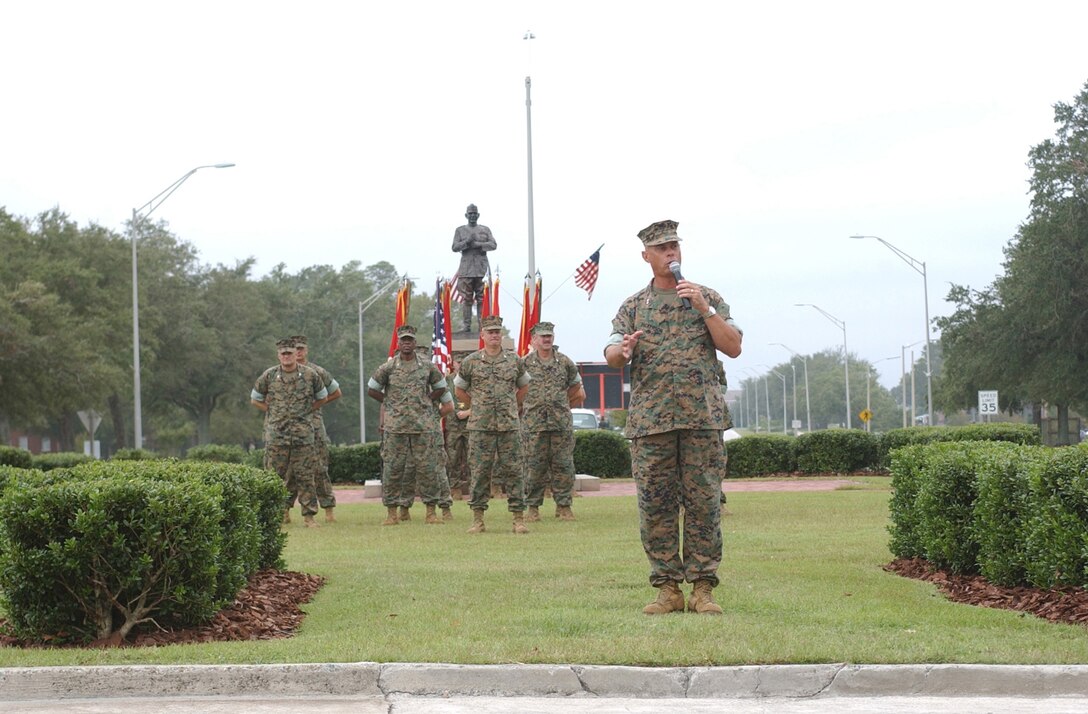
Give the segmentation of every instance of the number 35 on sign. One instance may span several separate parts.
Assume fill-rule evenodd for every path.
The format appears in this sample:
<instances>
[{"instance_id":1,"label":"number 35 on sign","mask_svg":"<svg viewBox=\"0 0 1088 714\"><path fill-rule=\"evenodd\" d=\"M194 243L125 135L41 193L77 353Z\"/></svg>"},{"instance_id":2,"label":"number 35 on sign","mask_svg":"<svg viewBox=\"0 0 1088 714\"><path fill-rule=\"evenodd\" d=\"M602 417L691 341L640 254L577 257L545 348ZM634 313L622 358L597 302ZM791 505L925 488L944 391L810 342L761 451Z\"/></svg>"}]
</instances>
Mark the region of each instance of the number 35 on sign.
<instances>
[{"instance_id":1,"label":"number 35 on sign","mask_svg":"<svg viewBox=\"0 0 1088 714\"><path fill-rule=\"evenodd\" d=\"M998 413L998 390L978 391L978 411L980 415L993 415Z\"/></svg>"}]
</instances>

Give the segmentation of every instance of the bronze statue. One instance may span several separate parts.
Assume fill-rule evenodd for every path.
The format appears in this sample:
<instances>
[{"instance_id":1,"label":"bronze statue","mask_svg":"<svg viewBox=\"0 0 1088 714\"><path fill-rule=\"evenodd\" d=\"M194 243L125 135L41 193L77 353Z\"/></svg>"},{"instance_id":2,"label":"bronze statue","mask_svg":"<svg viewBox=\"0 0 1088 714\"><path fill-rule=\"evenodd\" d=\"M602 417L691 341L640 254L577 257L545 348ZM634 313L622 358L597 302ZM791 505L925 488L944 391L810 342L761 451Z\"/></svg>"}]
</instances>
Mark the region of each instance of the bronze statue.
<instances>
[{"instance_id":1,"label":"bronze statue","mask_svg":"<svg viewBox=\"0 0 1088 714\"><path fill-rule=\"evenodd\" d=\"M488 227L476 224L480 213L473 203L467 207L465 216L469 223L456 229L452 247L452 251L461 253L457 287L463 301L463 329L466 333L471 331L472 304L476 303L478 324L482 310L484 281L489 272L489 264L486 252L496 249L497 245Z\"/></svg>"}]
</instances>

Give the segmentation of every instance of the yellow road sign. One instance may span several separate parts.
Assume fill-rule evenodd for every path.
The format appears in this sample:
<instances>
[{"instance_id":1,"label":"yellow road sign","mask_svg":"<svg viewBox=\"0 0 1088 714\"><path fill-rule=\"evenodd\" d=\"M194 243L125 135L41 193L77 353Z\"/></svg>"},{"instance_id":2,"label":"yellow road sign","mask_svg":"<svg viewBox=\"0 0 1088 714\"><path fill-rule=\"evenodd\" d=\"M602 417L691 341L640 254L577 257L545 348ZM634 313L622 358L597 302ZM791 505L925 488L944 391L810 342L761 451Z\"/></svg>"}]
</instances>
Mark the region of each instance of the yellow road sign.
<instances>
[{"instance_id":1,"label":"yellow road sign","mask_svg":"<svg viewBox=\"0 0 1088 714\"><path fill-rule=\"evenodd\" d=\"M868 409L863 409L859 414L859 418L864 422L868 423L873 417L873 413Z\"/></svg>"}]
</instances>

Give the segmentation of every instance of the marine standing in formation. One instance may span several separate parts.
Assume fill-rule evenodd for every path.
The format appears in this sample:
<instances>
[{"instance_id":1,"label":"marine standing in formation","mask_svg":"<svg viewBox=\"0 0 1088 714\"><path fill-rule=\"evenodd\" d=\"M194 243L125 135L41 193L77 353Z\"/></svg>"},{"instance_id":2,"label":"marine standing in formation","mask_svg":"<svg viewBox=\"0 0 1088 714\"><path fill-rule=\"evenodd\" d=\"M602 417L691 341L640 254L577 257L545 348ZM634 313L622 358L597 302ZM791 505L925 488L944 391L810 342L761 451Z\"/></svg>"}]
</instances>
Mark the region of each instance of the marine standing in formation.
<instances>
[{"instance_id":1,"label":"marine standing in formation","mask_svg":"<svg viewBox=\"0 0 1088 714\"><path fill-rule=\"evenodd\" d=\"M382 525L395 525L401 520L410 520L410 508L414 500L417 484L426 509L426 524L440 524L435 509L441 499L446 478L438 416L434 405L442 401L445 411L452 410L452 400L445 377L436 366L416 352L415 327L403 324L398 330L398 353L378 368L368 382L368 395L383 404L384 414L381 454L383 462L382 481L382 498L388 514Z\"/></svg>"},{"instance_id":2,"label":"marine standing in formation","mask_svg":"<svg viewBox=\"0 0 1088 714\"><path fill-rule=\"evenodd\" d=\"M480 213L473 203L467 207L465 216L469 223L456 228L451 250L462 254L458 270L458 279L457 288L463 300L463 331L467 332L471 331L471 322L472 306L476 305L478 323L482 314L484 277L489 274L489 264L486 252L497 249L497 244L488 227L476 224Z\"/></svg>"},{"instance_id":3,"label":"marine standing in formation","mask_svg":"<svg viewBox=\"0 0 1088 714\"><path fill-rule=\"evenodd\" d=\"M532 351L522 358L524 367L531 377L526 395L521 419L527 488L528 522L540 521L539 509L542 504L546 488L550 486L556 506L556 517L562 520L575 520L571 509L574 481L574 439L571 407L580 406L585 398L581 376L575 363L567 356L554 349L554 323L541 321L532 327L531 334Z\"/></svg>"},{"instance_id":4,"label":"marine standing in formation","mask_svg":"<svg viewBox=\"0 0 1088 714\"><path fill-rule=\"evenodd\" d=\"M319 468L312 414L320 407L328 392L317 372L310 368L298 364L295 343L288 338L276 342L279 364L268 369L259 376L251 392L251 403L265 413L264 426L265 457L264 467L281 475L285 484L295 483L306 527L315 527L319 524L313 519L318 509L315 481ZM290 510L292 504L288 502L285 509Z\"/></svg>"},{"instance_id":5,"label":"marine standing in formation","mask_svg":"<svg viewBox=\"0 0 1088 714\"><path fill-rule=\"evenodd\" d=\"M329 438L325 427L321 407L313 411L313 423L315 438L315 446L319 468L316 480L316 491L319 505L325 512L325 520L330 523L335 522L334 510L336 503L335 495L329 475ZM300 365L307 366L316 371L328 391L327 397L323 400L322 407L340 398L343 395L338 383L326 369L308 361L308 341L305 335L297 335L290 338L295 342L297 361ZM289 514L297 495L297 485L288 484L290 506L284 521L290 523Z\"/></svg>"},{"instance_id":6,"label":"marine standing in formation","mask_svg":"<svg viewBox=\"0 0 1088 714\"><path fill-rule=\"evenodd\" d=\"M653 278L647 286L624 301L616 315L604 354L608 365L618 370L631 363L631 398L626 434L631 440L632 468L637 487L642 543L650 565L650 584L659 589L657 599L643 609L647 615L684 610L684 596L678 585L685 581L694 583L687 610L714 615L723 612L713 598L722 552L720 497L725 464L721 440L727 416L717 373L717 351L735 359L741 352L742 334L731 318L728 306L716 291L676 277L669 266L682 260L676 221L660 221L638 232L644 247L642 258L651 268ZM683 552L679 551L683 511Z\"/></svg>"},{"instance_id":7,"label":"marine standing in formation","mask_svg":"<svg viewBox=\"0 0 1088 714\"><path fill-rule=\"evenodd\" d=\"M525 502L520 435L519 412L531 378L515 353L502 348L502 319L498 316L483 318L481 332L484 348L465 357L454 383L458 400L467 405L471 412L468 420L471 493L469 504L473 512L474 521L468 532L481 533L485 531L484 514L487 508L492 482L501 484L508 496L508 509L513 515L513 533L528 533L524 521Z\"/></svg>"}]
</instances>

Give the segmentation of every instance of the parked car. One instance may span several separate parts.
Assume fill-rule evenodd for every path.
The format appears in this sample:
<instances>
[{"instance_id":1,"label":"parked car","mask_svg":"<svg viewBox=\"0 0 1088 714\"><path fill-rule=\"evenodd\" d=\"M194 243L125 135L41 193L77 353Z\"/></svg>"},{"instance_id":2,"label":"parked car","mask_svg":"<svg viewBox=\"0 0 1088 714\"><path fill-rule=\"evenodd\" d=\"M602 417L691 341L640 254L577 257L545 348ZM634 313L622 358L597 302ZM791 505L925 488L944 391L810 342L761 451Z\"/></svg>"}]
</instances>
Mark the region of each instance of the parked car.
<instances>
[{"instance_id":1,"label":"parked car","mask_svg":"<svg viewBox=\"0 0 1088 714\"><path fill-rule=\"evenodd\" d=\"M580 429L595 429L599 428L599 421L597 415L593 410L578 408L572 408L573 428L577 430Z\"/></svg>"}]
</instances>

